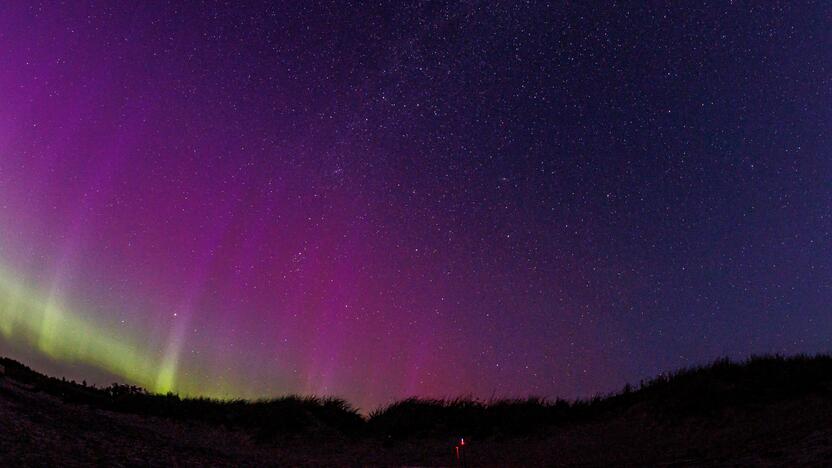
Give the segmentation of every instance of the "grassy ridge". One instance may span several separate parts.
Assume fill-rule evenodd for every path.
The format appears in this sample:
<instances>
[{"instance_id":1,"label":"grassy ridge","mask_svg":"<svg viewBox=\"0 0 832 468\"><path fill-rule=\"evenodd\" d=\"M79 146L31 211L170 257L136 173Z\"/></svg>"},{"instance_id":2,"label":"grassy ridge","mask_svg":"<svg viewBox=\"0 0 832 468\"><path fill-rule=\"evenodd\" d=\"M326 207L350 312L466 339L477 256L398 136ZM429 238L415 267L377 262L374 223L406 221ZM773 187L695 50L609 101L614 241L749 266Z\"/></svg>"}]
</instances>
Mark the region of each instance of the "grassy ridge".
<instances>
[{"instance_id":1,"label":"grassy ridge","mask_svg":"<svg viewBox=\"0 0 832 468\"><path fill-rule=\"evenodd\" d=\"M174 394L151 394L138 387L115 384L105 388L97 388L40 374L11 359L0 358L8 376L36 391L42 391L71 403L82 404L106 410L182 420L194 420L252 431L259 438L265 440L279 434L321 434L394 440L415 437L501 436L532 433L550 427L617 415L632 411L646 411L662 419L674 419L706 415L731 407L751 408L773 402L809 394L832 397L832 355L807 356L800 355L795 357L759 356L740 363L722 359L705 366L684 369L640 383L638 387L627 386L619 393L574 401L533 398L512 400L481 401L469 399L439 400L411 398L394 403L363 417L347 402L341 399L291 396L267 400L217 400L202 398L181 398Z\"/></svg>"}]
</instances>

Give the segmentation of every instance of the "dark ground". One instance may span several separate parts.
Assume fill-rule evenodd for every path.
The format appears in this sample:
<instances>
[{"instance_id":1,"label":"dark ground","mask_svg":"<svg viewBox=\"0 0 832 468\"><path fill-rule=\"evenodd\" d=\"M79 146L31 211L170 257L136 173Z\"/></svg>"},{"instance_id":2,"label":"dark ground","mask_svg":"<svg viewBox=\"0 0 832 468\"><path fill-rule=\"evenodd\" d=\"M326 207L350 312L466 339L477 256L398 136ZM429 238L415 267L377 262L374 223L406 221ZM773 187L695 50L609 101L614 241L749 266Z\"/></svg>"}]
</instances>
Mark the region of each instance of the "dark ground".
<instances>
[{"instance_id":1,"label":"dark ground","mask_svg":"<svg viewBox=\"0 0 832 468\"><path fill-rule=\"evenodd\" d=\"M558 413L561 420L537 422L528 430L508 430L499 424L466 442L468 466L828 466L832 463L832 374L826 374L830 357L787 360L772 357L749 364L718 363L708 368L683 372L668 378L661 378L635 391L622 393ZM101 404L69 402L66 393L58 394L44 383L8 374L0 379L0 454L5 466L253 466L456 466L452 451L457 439L450 432L477 431L471 428L447 430L459 421L448 420L436 427L410 433L385 422L382 411L352 433L320 423L266 434L234 424L220 424L195 417L160 417L103 409ZM768 374L771 388L758 384L761 373ZM552 407L539 404L538 414ZM395 423L413 421L412 414ZM744 387L755 381L754 392Z\"/></svg>"}]
</instances>

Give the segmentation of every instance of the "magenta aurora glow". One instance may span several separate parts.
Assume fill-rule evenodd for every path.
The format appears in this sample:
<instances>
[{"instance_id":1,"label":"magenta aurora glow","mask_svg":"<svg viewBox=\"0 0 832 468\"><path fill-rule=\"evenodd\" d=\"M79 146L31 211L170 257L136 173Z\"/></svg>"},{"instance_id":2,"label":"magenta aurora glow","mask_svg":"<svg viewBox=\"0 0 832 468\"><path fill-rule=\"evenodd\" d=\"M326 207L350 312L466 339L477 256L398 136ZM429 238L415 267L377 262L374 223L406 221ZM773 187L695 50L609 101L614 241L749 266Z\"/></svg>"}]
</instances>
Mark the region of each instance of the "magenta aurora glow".
<instances>
[{"instance_id":1,"label":"magenta aurora glow","mask_svg":"<svg viewBox=\"0 0 832 468\"><path fill-rule=\"evenodd\" d=\"M832 215L832 130L828 6L769 5L655 9L651 7L557 8L518 2L422 3L396 7L374 4L250 2L245 6L200 1L165 7L81 1L62 4L11 1L0 7L0 352L57 374L104 384L120 379L155 390L233 398L303 393L341 396L366 409L406 396L589 396L670 369L728 355L829 351L832 334Z\"/></svg>"}]
</instances>

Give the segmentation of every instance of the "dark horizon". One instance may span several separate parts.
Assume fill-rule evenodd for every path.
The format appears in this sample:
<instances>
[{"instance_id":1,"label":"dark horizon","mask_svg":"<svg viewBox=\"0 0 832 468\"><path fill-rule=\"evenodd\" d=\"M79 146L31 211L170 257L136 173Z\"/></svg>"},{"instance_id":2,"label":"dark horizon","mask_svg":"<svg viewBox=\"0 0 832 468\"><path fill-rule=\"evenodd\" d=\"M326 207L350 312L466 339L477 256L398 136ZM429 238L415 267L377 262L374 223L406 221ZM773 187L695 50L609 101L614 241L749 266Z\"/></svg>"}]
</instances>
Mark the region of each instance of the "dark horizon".
<instances>
[{"instance_id":1,"label":"dark horizon","mask_svg":"<svg viewBox=\"0 0 832 468\"><path fill-rule=\"evenodd\" d=\"M160 392L236 397L294 394L337 395L366 408L410 396L582 397L612 391L667 370L755 354L832 352L832 52L832 6L825 2L657 5L551 5L541 2L433 2L402 5L251 1L232 6L210 1L158 6L79 1L61 5L10 1L0 5L0 277L0 350L26 362L53 362L55 374L90 370Z\"/></svg>"}]
</instances>

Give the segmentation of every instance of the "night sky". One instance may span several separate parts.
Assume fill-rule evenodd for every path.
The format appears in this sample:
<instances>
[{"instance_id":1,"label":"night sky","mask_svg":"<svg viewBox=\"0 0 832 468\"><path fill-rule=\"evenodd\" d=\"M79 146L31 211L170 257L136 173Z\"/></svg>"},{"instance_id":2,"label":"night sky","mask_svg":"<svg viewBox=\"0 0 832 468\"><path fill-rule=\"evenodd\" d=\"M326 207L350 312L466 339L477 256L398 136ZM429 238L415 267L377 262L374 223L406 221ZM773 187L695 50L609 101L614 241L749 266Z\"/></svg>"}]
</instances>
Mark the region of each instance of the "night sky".
<instances>
[{"instance_id":1,"label":"night sky","mask_svg":"<svg viewBox=\"0 0 832 468\"><path fill-rule=\"evenodd\" d=\"M684 2L675 6L581 5L535 2L414 2L410 6L343 2L189 2L153 3L9 1L0 3L0 352L53 374L105 384L118 380L166 391L222 397L261 397L298 393L342 396L366 410L405 396L510 396L583 397L722 356L832 351L832 7L828 2Z\"/></svg>"}]
</instances>

